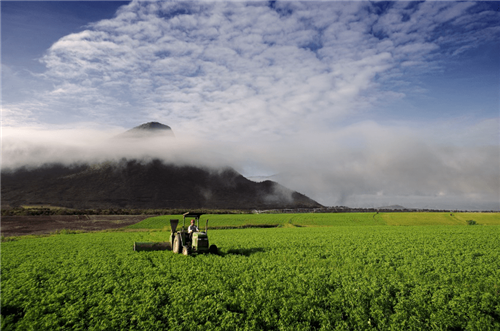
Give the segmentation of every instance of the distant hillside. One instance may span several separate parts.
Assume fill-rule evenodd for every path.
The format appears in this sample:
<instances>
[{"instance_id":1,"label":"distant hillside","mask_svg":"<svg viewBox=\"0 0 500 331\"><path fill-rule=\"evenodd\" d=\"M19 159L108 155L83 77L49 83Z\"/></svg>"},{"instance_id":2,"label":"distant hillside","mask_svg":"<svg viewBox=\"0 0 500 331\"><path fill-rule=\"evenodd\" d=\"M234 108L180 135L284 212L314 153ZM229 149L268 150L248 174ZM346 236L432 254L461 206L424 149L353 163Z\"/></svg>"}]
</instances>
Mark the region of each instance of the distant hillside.
<instances>
[{"instance_id":1,"label":"distant hillside","mask_svg":"<svg viewBox=\"0 0 500 331\"><path fill-rule=\"evenodd\" d=\"M258 183L249 180L230 168L214 169L192 166L177 166L173 164L165 164L156 159L147 163L136 160L125 160L98 164L81 164L73 166L66 166L59 164L44 165L34 169L22 168L15 170L3 170L1 176L1 199L3 205L17 206L27 204L47 204L72 208L136 208L140 209L159 208L255 209L278 208L297 208L322 207L318 203L301 194L288 189L273 181L266 181ZM115 137L115 139L130 139L137 143L143 142L146 147L151 138L167 139L174 136L172 129L168 126L157 122L149 122L136 127Z\"/></svg>"},{"instance_id":2,"label":"distant hillside","mask_svg":"<svg viewBox=\"0 0 500 331\"><path fill-rule=\"evenodd\" d=\"M295 208L321 207L321 205L307 197L282 186L276 182L268 181L257 183L250 181L234 170L229 168L218 170L188 166L178 166L171 164L165 164L158 160L147 163L142 163L135 160L123 160L119 162L94 165L79 165L71 167L55 164L33 169L22 168L15 171L3 171L1 175L2 204L14 206L26 204L49 204L73 208L206 208L242 209Z\"/></svg>"},{"instance_id":3,"label":"distant hillside","mask_svg":"<svg viewBox=\"0 0 500 331\"><path fill-rule=\"evenodd\" d=\"M393 210L403 210L407 209L407 208L400 205L392 205L388 206L379 207L376 209Z\"/></svg>"}]
</instances>

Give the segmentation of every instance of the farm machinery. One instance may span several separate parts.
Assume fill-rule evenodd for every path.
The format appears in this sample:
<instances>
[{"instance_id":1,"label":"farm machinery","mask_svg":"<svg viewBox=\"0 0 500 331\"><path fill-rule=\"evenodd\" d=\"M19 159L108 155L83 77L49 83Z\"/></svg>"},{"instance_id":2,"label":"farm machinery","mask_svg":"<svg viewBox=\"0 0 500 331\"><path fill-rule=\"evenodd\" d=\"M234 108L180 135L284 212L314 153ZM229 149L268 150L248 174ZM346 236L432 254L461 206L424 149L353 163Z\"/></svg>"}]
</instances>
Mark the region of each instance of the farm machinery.
<instances>
[{"instance_id":1,"label":"farm machinery","mask_svg":"<svg viewBox=\"0 0 500 331\"><path fill-rule=\"evenodd\" d=\"M206 221L204 232L194 231L189 233L186 224L186 218L191 218L197 229L199 229L200 217L203 213L192 213L188 212L183 214L183 224L181 229L177 230L179 219L170 219L171 234L170 234L170 242L134 242L134 250L136 251L149 250L147 251L156 250L171 250L175 253L181 253L184 255L189 255L192 253L218 253L217 245L209 245L209 241L207 233L208 231L208 218Z\"/></svg>"}]
</instances>

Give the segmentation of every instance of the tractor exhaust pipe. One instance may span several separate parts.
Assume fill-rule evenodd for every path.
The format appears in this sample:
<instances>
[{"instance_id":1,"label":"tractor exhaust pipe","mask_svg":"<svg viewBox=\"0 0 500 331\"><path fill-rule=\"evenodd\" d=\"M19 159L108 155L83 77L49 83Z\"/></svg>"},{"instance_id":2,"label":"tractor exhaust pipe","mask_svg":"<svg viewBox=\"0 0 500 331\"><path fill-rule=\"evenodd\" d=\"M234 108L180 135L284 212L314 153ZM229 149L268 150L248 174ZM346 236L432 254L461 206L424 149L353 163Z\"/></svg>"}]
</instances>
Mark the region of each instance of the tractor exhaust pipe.
<instances>
[{"instance_id":1,"label":"tractor exhaust pipe","mask_svg":"<svg viewBox=\"0 0 500 331\"><path fill-rule=\"evenodd\" d=\"M207 219L206 222L205 233L207 233L208 227L208 223L209 219Z\"/></svg>"}]
</instances>

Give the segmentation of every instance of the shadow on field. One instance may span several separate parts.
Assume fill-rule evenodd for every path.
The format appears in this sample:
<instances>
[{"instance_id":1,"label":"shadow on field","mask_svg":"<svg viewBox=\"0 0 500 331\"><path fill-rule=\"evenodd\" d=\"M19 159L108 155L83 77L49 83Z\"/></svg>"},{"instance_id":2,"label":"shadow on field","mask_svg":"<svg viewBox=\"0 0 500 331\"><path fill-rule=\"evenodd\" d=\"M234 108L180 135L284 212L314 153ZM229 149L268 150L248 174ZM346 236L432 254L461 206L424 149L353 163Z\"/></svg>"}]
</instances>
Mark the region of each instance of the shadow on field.
<instances>
[{"instance_id":1,"label":"shadow on field","mask_svg":"<svg viewBox=\"0 0 500 331\"><path fill-rule=\"evenodd\" d=\"M266 251L262 248L244 248L242 249L231 249L226 252L228 253L219 253L219 255L223 256L231 254L236 255L250 256L250 255L258 252L262 252Z\"/></svg>"}]
</instances>

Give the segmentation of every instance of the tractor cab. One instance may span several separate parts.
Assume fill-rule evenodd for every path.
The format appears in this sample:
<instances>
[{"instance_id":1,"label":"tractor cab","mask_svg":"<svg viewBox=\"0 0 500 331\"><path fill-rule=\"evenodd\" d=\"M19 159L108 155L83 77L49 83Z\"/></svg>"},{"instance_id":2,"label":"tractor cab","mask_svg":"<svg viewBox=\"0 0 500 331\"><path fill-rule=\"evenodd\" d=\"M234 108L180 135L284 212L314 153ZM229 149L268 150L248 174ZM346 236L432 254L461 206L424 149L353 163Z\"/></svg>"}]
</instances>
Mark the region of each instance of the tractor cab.
<instances>
[{"instance_id":1,"label":"tractor cab","mask_svg":"<svg viewBox=\"0 0 500 331\"><path fill-rule=\"evenodd\" d=\"M191 219L191 221L194 221L194 225L199 229L200 229L200 217L204 214L198 213L192 213L188 212L183 214L183 221L184 225L186 222L186 218ZM207 218L207 222L208 224L208 220ZM189 229L189 226L188 227Z\"/></svg>"}]
</instances>

